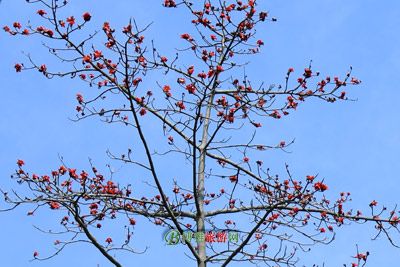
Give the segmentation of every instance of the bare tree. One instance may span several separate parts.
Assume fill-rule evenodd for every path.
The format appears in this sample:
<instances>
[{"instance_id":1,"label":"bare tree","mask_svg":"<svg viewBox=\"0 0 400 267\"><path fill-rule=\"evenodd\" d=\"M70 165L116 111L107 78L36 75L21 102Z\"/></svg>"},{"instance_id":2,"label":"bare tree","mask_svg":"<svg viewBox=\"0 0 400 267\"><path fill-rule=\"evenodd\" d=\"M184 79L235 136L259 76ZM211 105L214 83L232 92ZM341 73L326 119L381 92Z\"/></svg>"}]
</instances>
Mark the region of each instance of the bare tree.
<instances>
[{"instance_id":1,"label":"bare tree","mask_svg":"<svg viewBox=\"0 0 400 267\"><path fill-rule=\"evenodd\" d=\"M91 171L78 171L64 163L47 175L37 175L26 171L24 160L17 160L18 168L13 178L27 190L9 192L2 191L10 210L24 204L35 205L30 214L41 208L64 211L60 221L65 239L56 241L57 251L53 254L43 258L36 252L34 258L42 261L58 254L67 246L79 242L90 243L115 266L123 266L112 252L119 249L137 253L130 245L137 217L142 215L150 222L170 230L166 242L182 241L199 267L214 263L226 266L232 262L262 263L268 266L296 266L298 259L297 252L319 243L330 244L339 225L355 223L372 223L378 235L385 235L394 246L391 235L399 229L396 209L385 214L386 208L378 209L375 201L370 203L371 212L367 215L346 208L350 193L341 193L337 199L328 200L324 194L328 187L317 174L296 179L287 165L285 174L277 175L262 163L262 154L273 149L285 151L293 142L282 142L273 145L261 143L257 133L261 132L263 120L272 120L287 116L300 105L311 99L329 102L343 101L348 99L343 88L361 83L351 73L351 69L342 77L324 78L309 65L294 78L296 71L289 67L283 85L266 85L261 81L251 81L244 71L248 59L259 52L264 43L256 38L256 29L260 23L277 21L266 12L256 11L256 1L182 1L164 0L164 6L168 8L183 8L192 15L193 32L180 35L187 47L170 57L161 53L159 48L144 39L146 27L140 28L133 19L120 32L105 21L101 31L82 35L92 16L86 12L80 17L61 17L60 10L66 11L67 1L47 0L26 1L43 6L37 12L43 19L43 26L23 25L17 22L3 29L12 35L39 36L45 41L48 52L62 62L59 70L52 70L28 57L28 62L15 64L16 71L38 70L45 78L68 77L80 79L90 87L99 89L88 93L89 97L77 93L76 121L98 116L105 124L122 123L132 132L132 148L122 155L107 151L108 156L131 166L132 172L140 168L148 174L146 197L135 191L136 181L129 181L129 185L124 185L102 174L91 161ZM118 244L111 236L104 240L96 239L96 230L108 221L125 225L126 239ZM186 168L190 176L171 181L164 170L157 167L158 160L167 158L174 168ZM141 85L150 73L156 73L177 81L173 84L157 81L155 90L147 91ZM154 140L148 136L154 124L162 127L165 138ZM357 252L352 266L364 266L369 253ZM105 45L97 39L102 33L105 38Z\"/></svg>"}]
</instances>

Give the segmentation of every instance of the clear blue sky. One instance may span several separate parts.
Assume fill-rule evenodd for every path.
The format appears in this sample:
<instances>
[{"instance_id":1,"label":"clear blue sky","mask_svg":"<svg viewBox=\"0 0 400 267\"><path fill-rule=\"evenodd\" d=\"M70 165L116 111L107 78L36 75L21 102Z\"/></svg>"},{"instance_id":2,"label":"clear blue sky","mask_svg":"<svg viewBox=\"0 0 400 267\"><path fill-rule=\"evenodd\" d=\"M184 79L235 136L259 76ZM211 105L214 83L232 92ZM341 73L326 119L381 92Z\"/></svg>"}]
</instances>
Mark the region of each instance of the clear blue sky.
<instances>
[{"instance_id":1,"label":"clear blue sky","mask_svg":"<svg viewBox=\"0 0 400 267\"><path fill-rule=\"evenodd\" d=\"M251 76L269 83L282 83L288 66L300 70L312 59L314 67L324 75L344 74L352 64L355 74L363 81L362 85L351 89L350 94L358 102L343 102L332 105L312 101L301 106L293 116L281 121L269 120L265 122L266 138L275 144L276 140L297 138L291 154L273 153L267 160L276 171L283 170L283 163L288 162L295 173L318 173L325 178L333 192L350 191L354 199L352 205L367 208L369 202L374 199L391 207L400 202L398 196L398 174L400 143L400 120L397 97L399 89L397 78L400 72L400 36L397 31L400 24L400 1L348 0L314 0L294 1L272 0L263 2L258 9L265 9L278 19L278 23L266 25L259 29L260 36L265 42L263 53L252 59ZM35 37L26 41L20 38L11 38L2 32L0 36L0 88L3 102L0 108L0 187L5 188L15 187L8 177L14 171L16 159L23 158L36 172L44 172L59 165L58 155L62 155L68 163L86 169L89 156L103 169L109 161L105 154L107 149L123 150L127 144L119 141L128 135L122 127L108 127L94 119L73 124L68 118L74 116L75 93L88 89L75 80L46 80L36 72L16 74L13 68L14 63L25 60L22 52L30 53L38 61L49 62L48 56L40 46L40 40ZM11 213L0 214L0 224L2 240L0 252L1 265L18 267L31 266L110 266L95 250L85 245L72 246L55 259L44 262L29 262L35 249L44 255L51 250L53 238L34 230L32 224L48 228L57 223L52 217L52 213L42 213L32 217L26 217L27 207ZM123 26L133 16L141 26L154 21L147 35L167 51L177 46L178 34L188 31L188 20L178 15L171 16L171 10L161 8L161 1L124 0L112 1L72 1L69 7L70 15L79 16L84 10L93 13L92 24L100 27L103 21L108 20L117 28ZM303 264L326 262L326 266L340 266L351 261L350 255L355 254L355 244L371 252L369 266L398 266L399 249L394 249L384 240L370 241L373 233L370 226L348 226L338 232L335 242L330 246L320 246L304 256ZM139 251L149 245L147 254L120 257L127 266L183 266L188 262L179 248L165 247L161 239L161 230L143 223L138 228L135 246ZM17 19L24 24L37 10L22 0L3 0L0 6L0 25L9 25ZM49 65L58 66L51 59Z\"/></svg>"}]
</instances>

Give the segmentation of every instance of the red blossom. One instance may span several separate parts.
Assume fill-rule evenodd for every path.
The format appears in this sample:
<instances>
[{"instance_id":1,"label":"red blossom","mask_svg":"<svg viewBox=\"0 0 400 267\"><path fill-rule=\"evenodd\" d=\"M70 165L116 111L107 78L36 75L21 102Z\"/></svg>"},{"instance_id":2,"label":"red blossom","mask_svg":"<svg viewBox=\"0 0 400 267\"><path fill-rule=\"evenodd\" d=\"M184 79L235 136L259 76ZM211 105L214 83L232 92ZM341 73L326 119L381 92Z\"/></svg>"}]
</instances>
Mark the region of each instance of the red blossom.
<instances>
[{"instance_id":1,"label":"red blossom","mask_svg":"<svg viewBox=\"0 0 400 267\"><path fill-rule=\"evenodd\" d=\"M164 63L165 63L169 60L164 56L161 57L161 62Z\"/></svg>"},{"instance_id":2,"label":"red blossom","mask_svg":"<svg viewBox=\"0 0 400 267\"><path fill-rule=\"evenodd\" d=\"M312 182L315 178L315 176L309 175L306 176L307 181Z\"/></svg>"},{"instance_id":3,"label":"red blossom","mask_svg":"<svg viewBox=\"0 0 400 267\"><path fill-rule=\"evenodd\" d=\"M47 12L41 9L37 11L37 15L38 14L41 16L43 16L47 14Z\"/></svg>"},{"instance_id":4,"label":"red blossom","mask_svg":"<svg viewBox=\"0 0 400 267\"><path fill-rule=\"evenodd\" d=\"M21 29L22 25L18 22L14 22L13 25L13 27L17 29Z\"/></svg>"},{"instance_id":5,"label":"red blossom","mask_svg":"<svg viewBox=\"0 0 400 267\"><path fill-rule=\"evenodd\" d=\"M190 66L187 71L188 74L191 75L193 74L194 70L194 66Z\"/></svg>"},{"instance_id":6,"label":"red blossom","mask_svg":"<svg viewBox=\"0 0 400 267\"><path fill-rule=\"evenodd\" d=\"M238 176L237 175L233 175L229 177L229 180L232 182L237 182L238 180Z\"/></svg>"},{"instance_id":7,"label":"red blossom","mask_svg":"<svg viewBox=\"0 0 400 267\"><path fill-rule=\"evenodd\" d=\"M164 6L167 7L171 8L172 7L176 7L176 4L174 0L165 0L164 2Z\"/></svg>"},{"instance_id":8,"label":"red blossom","mask_svg":"<svg viewBox=\"0 0 400 267\"><path fill-rule=\"evenodd\" d=\"M321 182L317 182L314 184L314 188L316 191L320 191L322 192L328 189L328 186L324 184Z\"/></svg>"},{"instance_id":9,"label":"red blossom","mask_svg":"<svg viewBox=\"0 0 400 267\"><path fill-rule=\"evenodd\" d=\"M84 98L83 97L79 92L76 96L76 98L80 105L81 104L84 102Z\"/></svg>"},{"instance_id":10,"label":"red blossom","mask_svg":"<svg viewBox=\"0 0 400 267\"><path fill-rule=\"evenodd\" d=\"M89 54L84 56L83 55L82 62L85 63L90 63L91 61L91 55Z\"/></svg>"},{"instance_id":11,"label":"red blossom","mask_svg":"<svg viewBox=\"0 0 400 267\"><path fill-rule=\"evenodd\" d=\"M97 59L102 57L103 56L101 51L97 50L95 50L94 53L94 59L97 60Z\"/></svg>"},{"instance_id":12,"label":"red blossom","mask_svg":"<svg viewBox=\"0 0 400 267\"><path fill-rule=\"evenodd\" d=\"M44 64L39 67L39 72L46 73L47 69L46 65Z\"/></svg>"},{"instance_id":13,"label":"red blossom","mask_svg":"<svg viewBox=\"0 0 400 267\"><path fill-rule=\"evenodd\" d=\"M49 37L53 37L54 33L52 30L47 29L44 33L48 35Z\"/></svg>"},{"instance_id":14,"label":"red blossom","mask_svg":"<svg viewBox=\"0 0 400 267\"><path fill-rule=\"evenodd\" d=\"M174 104L181 110L184 110L185 108L185 106L182 101L179 101Z\"/></svg>"},{"instance_id":15,"label":"red blossom","mask_svg":"<svg viewBox=\"0 0 400 267\"><path fill-rule=\"evenodd\" d=\"M66 20L70 26L73 26L75 24L75 20L74 16L71 16L66 19Z\"/></svg>"},{"instance_id":16,"label":"red blossom","mask_svg":"<svg viewBox=\"0 0 400 267\"><path fill-rule=\"evenodd\" d=\"M56 202L53 201L49 203L49 205L52 210L59 209L60 208L60 204Z\"/></svg>"},{"instance_id":17,"label":"red blossom","mask_svg":"<svg viewBox=\"0 0 400 267\"><path fill-rule=\"evenodd\" d=\"M17 63L17 65L16 63L14 67L16 71L17 72L21 72L23 66L21 64Z\"/></svg>"},{"instance_id":18,"label":"red blossom","mask_svg":"<svg viewBox=\"0 0 400 267\"><path fill-rule=\"evenodd\" d=\"M188 33L184 33L183 35L182 33L180 37L185 40L192 41L193 39Z\"/></svg>"},{"instance_id":19,"label":"red blossom","mask_svg":"<svg viewBox=\"0 0 400 267\"><path fill-rule=\"evenodd\" d=\"M90 13L89 12L85 12L82 16L85 22L90 21L91 17L92 17Z\"/></svg>"},{"instance_id":20,"label":"red blossom","mask_svg":"<svg viewBox=\"0 0 400 267\"><path fill-rule=\"evenodd\" d=\"M143 116L146 114L146 110L143 108L142 108L139 113L142 117Z\"/></svg>"},{"instance_id":21,"label":"red blossom","mask_svg":"<svg viewBox=\"0 0 400 267\"><path fill-rule=\"evenodd\" d=\"M194 84L190 84L186 86L186 90L191 94L194 94L196 90L196 88Z\"/></svg>"},{"instance_id":22,"label":"red blossom","mask_svg":"<svg viewBox=\"0 0 400 267\"><path fill-rule=\"evenodd\" d=\"M170 92L171 89L169 85L165 85L163 88L163 92L165 93L167 97L171 97L172 95Z\"/></svg>"}]
</instances>

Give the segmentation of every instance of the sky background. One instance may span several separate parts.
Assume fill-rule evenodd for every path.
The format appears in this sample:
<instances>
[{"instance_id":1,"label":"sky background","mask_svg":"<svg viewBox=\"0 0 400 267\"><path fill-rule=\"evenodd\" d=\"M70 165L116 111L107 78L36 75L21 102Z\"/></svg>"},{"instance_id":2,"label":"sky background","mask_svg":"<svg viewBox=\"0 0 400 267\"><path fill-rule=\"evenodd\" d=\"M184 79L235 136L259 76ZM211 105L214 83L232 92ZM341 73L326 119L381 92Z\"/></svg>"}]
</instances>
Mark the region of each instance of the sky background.
<instances>
[{"instance_id":1,"label":"sky background","mask_svg":"<svg viewBox=\"0 0 400 267\"><path fill-rule=\"evenodd\" d=\"M266 139L274 144L281 139L288 140L296 138L290 154L272 153L265 159L277 172L282 171L286 161L296 174L317 173L324 178L333 193L344 191L352 193L354 207L368 208L368 203L374 199L392 209L399 202L398 194L400 135L400 122L397 78L400 72L400 36L397 31L400 24L400 2L393 0L382 1L364 0L307 0L299 1L272 0L262 1L258 9L268 10L279 22L272 24L263 24L259 29L259 36L265 43L262 53L251 60L250 76L268 84L283 82L288 66L300 71L313 59L313 67L324 75L343 75L352 65L354 69L353 74L363 81L362 85L350 89L349 94L356 102L341 102L332 105L311 100L300 107L294 114L283 120L266 120L263 124L267 130ZM38 38L12 38L4 33L0 33L0 86L2 101L0 108L0 187L8 189L17 187L9 177L15 169L16 159L22 158L27 162L28 168L39 172L47 172L60 164L59 154L79 169L88 167L88 157L93 158L101 169L110 162L105 153L108 148L119 150L126 149L126 144L119 141L128 136L122 127L104 125L93 119L75 123L68 119L74 116L75 94L86 89L83 84L67 78L47 80L36 72L15 73L14 63L26 60L22 52L29 53L38 61L56 67L57 63L47 55ZM23 207L12 212L0 214L1 241L0 246L1 266L30 266L110 266L96 251L87 245L78 245L65 250L60 256L45 262L29 262L35 249L44 255L51 249L54 238L34 230L33 225L49 228L58 222L50 213L43 212L32 217L25 216L28 209ZM78 17L86 10L93 14L91 25L101 27L103 21L110 21L116 29L125 25L131 16L141 25L154 22L146 36L162 46L162 51L169 51L180 44L179 34L190 30L188 19L181 11L172 12L161 7L161 1L123 0L110 1L101 0L71 1L67 12ZM368 266L397 266L399 251L382 238L372 242L373 225L354 225L338 230L335 242L329 246L318 246L302 256L302 263L307 266L325 263L326 267L352 262L350 256L355 254L355 245L371 253ZM165 246L161 239L162 230L146 224L139 225L135 247L139 250L149 247L144 255L121 255L121 261L127 266L185 266L191 262L184 258L182 248ZM3 0L0 6L0 26L8 25L17 20L23 23L35 16L37 8L21 0Z\"/></svg>"}]
</instances>

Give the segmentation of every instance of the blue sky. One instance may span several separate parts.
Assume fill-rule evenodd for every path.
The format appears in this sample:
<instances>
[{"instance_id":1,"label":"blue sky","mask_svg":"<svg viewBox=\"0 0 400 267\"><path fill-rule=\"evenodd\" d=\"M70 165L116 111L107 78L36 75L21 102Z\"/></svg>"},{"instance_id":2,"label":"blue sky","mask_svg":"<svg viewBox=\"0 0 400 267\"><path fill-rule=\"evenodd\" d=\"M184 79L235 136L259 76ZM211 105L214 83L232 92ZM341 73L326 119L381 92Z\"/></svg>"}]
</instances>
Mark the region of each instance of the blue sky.
<instances>
[{"instance_id":1,"label":"blue sky","mask_svg":"<svg viewBox=\"0 0 400 267\"><path fill-rule=\"evenodd\" d=\"M350 0L315 0L293 1L273 0L262 2L259 9L265 9L279 19L277 23L264 25L259 30L259 35L266 43L262 53L252 59L248 71L254 79L268 83L282 83L287 68L304 69L312 59L314 68L324 75L343 75L351 64L355 75L363 81L362 85L349 89L349 95L359 101L330 104L311 101L302 106L291 116L284 120L269 120L265 122L267 140L275 144L278 140L297 138L289 154L272 152L265 160L278 172L282 172L286 161L297 174L319 173L329 185L333 192L352 191L354 207L366 207L373 198L391 208L398 202L397 189L400 143L400 121L397 96L398 90L397 77L400 71L400 37L397 32L400 21L400 1ZM108 147L122 152L127 145L124 141L128 135L123 127L105 125L94 119L76 123L67 119L74 116L75 94L86 89L78 80L46 80L36 72L14 73L13 64L25 60L22 52L29 53L38 61L49 62L48 66L58 66L41 47L39 39L12 38L3 33L0 36L0 80L3 102L0 108L0 186L5 189L17 186L8 179L15 168L15 160L22 157L36 172L44 172L59 165L58 155L62 155L69 164L87 169L89 157L95 160L98 166L106 169L105 165L110 162L105 153ZM36 231L32 225L48 228L58 223L51 213L42 213L32 217L26 217L27 208L22 208L10 213L0 214L2 237L0 256L3 266L111 266L86 244L68 248L62 255L45 262L29 262L33 251L37 250L44 254L51 249L53 238ZM146 36L162 46L163 51L169 51L179 45L179 34L190 30L187 18L179 10L171 16L171 10L161 8L161 1L119 0L109 7L110 0L82 1L72 0L67 12L76 16L88 10L93 14L92 26L100 26L107 19L117 28L124 25L133 16L141 26L154 21ZM349 256L355 254L355 245L371 252L369 266L397 266L398 249L394 249L384 239L371 242L373 225L347 226L339 232L332 246L320 246L304 256L303 264L326 262L326 266L338 266L352 260ZM139 265L156 266L180 266L187 262L182 249L165 247L161 239L162 230L143 224L138 227L136 247L140 250L149 245L148 252L142 255L121 255L122 262L129 266ZM0 6L0 25L8 25L17 20L23 23L33 16L36 10L22 0L3 0ZM164 77L153 77L160 80Z\"/></svg>"}]
</instances>

